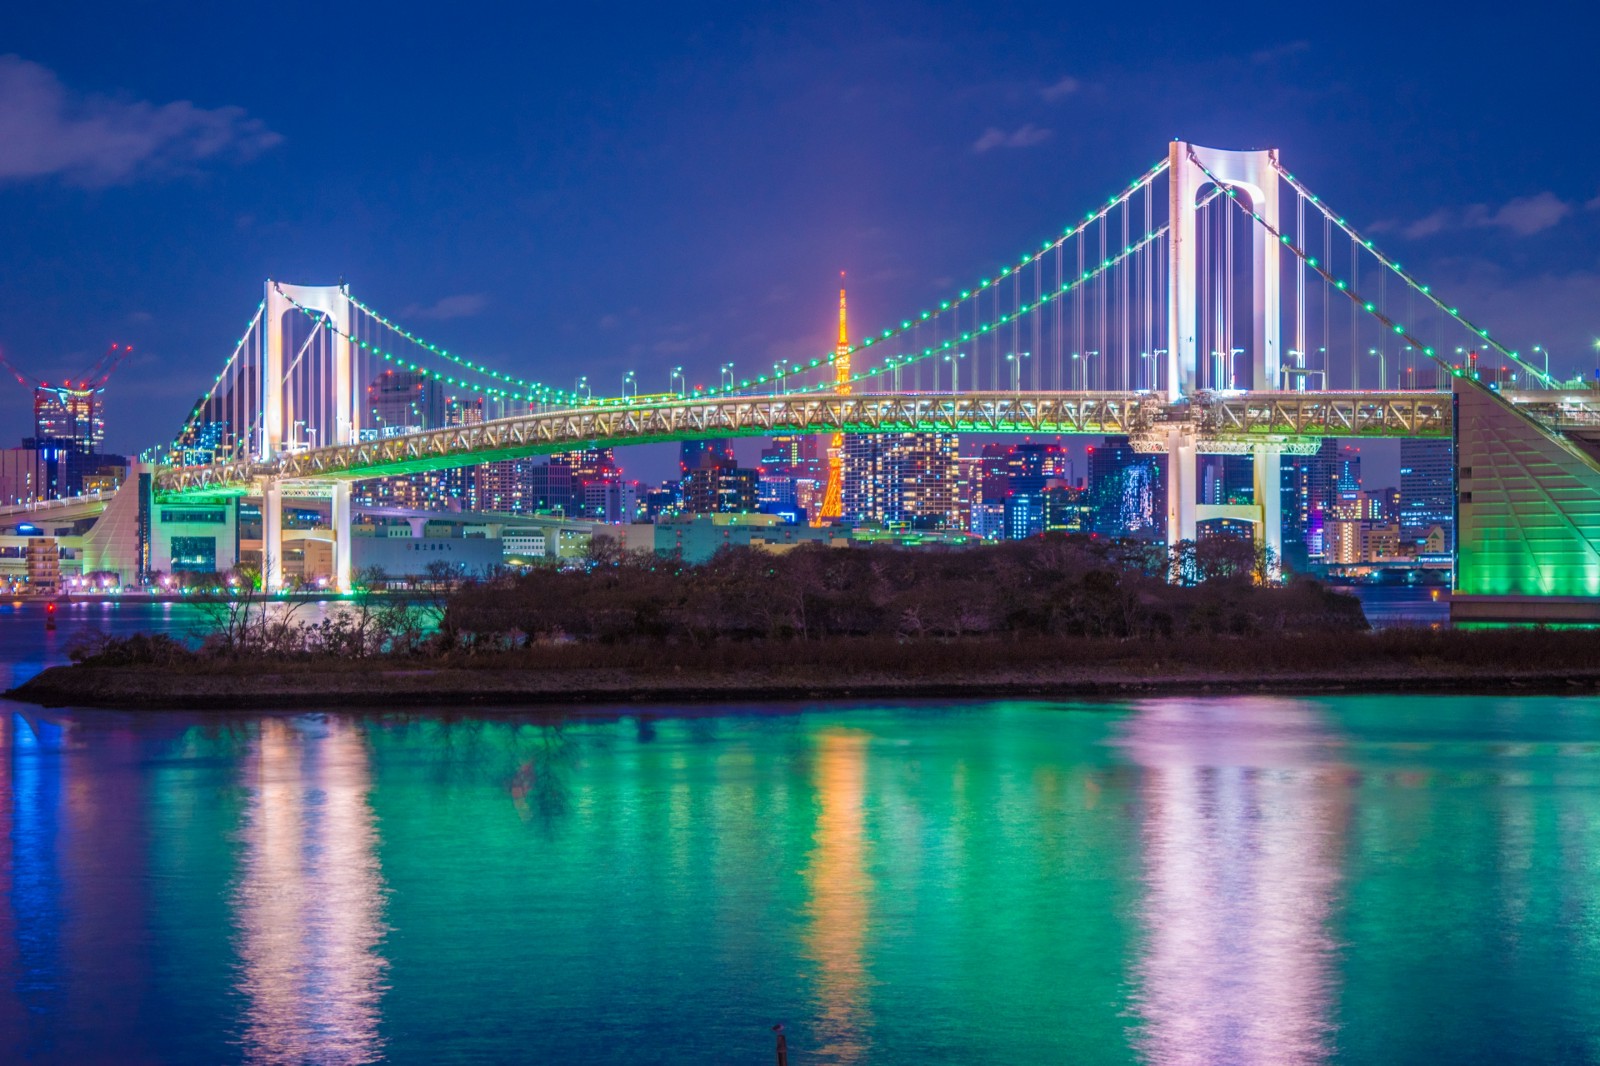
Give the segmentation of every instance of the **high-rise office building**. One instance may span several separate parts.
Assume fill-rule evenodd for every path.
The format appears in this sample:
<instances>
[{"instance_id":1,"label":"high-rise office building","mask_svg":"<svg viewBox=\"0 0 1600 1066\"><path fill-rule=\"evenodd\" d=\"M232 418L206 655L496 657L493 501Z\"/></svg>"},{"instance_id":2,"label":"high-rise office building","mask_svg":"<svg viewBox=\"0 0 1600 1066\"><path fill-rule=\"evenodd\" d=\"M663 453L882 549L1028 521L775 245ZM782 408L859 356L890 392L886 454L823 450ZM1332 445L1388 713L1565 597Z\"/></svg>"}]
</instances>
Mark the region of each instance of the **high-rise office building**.
<instances>
[{"instance_id":1,"label":"high-rise office building","mask_svg":"<svg viewBox=\"0 0 1600 1066\"><path fill-rule=\"evenodd\" d=\"M1070 464L1065 451L1059 444L1027 442L1007 448L1005 459L1004 535L1009 539L1022 539L1043 532L1047 523L1045 493L1049 487L1064 485L1070 481Z\"/></svg>"},{"instance_id":2,"label":"high-rise office building","mask_svg":"<svg viewBox=\"0 0 1600 1066\"><path fill-rule=\"evenodd\" d=\"M791 474L797 477L825 480L826 468L817 436L780 435L769 439L761 451L760 465L767 474Z\"/></svg>"},{"instance_id":3,"label":"high-rise office building","mask_svg":"<svg viewBox=\"0 0 1600 1066\"><path fill-rule=\"evenodd\" d=\"M381 437L437 428L445 425L445 400L442 382L421 371L387 370L375 378L368 387L368 427Z\"/></svg>"},{"instance_id":4,"label":"high-rise office building","mask_svg":"<svg viewBox=\"0 0 1600 1066\"><path fill-rule=\"evenodd\" d=\"M1100 445L1090 449L1088 457L1088 483L1093 506L1092 531L1103 536L1128 537L1143 540L1161 540L1165 537L1166 517L1165 457L1135 452L1127 437L1107 437Z\"/></svg>"},{"instance_id":5,"label":"high-rise office building","mask_svg":"<svg viewBox=\"0 0 1600 1066\"><path fill-rule=\"evenodd\" d=\"M725 466L711 461L689 472L682 482L683 512L695 514L728 513L754 513L760 509L760 474L756 469Z\"/></svg>"},{"instance_id":6,"label":"high-rise office building","mask_svg":"<svg viewBox=\"0 0 1600 1066\"><path fill-rule=\"evenodd\" d=\"M1200 455L1199 473L1200 489L1198 502L1211 505L1231 505L1250 504L1254 502L1254 475L1252 458L1241 455Z\"/></svg>"},{"instance_id":7,"label":"high-rise office building","mask_svg":"<svg viewBox=\"0 0 1600 1066\"><path fill-rule=\"evenodd\" d=\"M1398 515L1402 538L1411 544L1420 544L1426 540L1431 529L1436 526L1445 532L1445 551L1454 550L1455 486L1453 447L1451 441L1404 438L1401 443L1401 483Z\"/></svg>"},{"instance_id":8,"label":"high-rise office building","mask_svg":"<svg viewBox=\"0 0 1600 1066\"><path fill-rule=\"evenodd\" d=\"M104 441L105 427L103 412L102 390L97 388L39 385L34 388L34 440L40 445L56 445L70 448L83 453L97 453Z\"/></svg>"},{"instance_id":9,"label":"high-rise office building","mask_svg":"<svg viewBox=\"0 0 1600 1066\"><path fill-rule=\"evenodd\" d=\"M704 439L683 441L680 445L680 476L688 476L691 472L708 465L731 467L737 466L732 440L723 438L708 438Z\"/></svg>"},{"instance_id":10,"label":"high-rise office building","mask_svg":"<svg viewBox=\"0 0 1600 1066\"><path fill-rule=\"evenodd\" d=\"M845 519L911 528L959 528L961 523L957 495L959 476L956 435L948 433L903 433L846 436L844 440L842 507Z\"/></svg>"}]
</instances>

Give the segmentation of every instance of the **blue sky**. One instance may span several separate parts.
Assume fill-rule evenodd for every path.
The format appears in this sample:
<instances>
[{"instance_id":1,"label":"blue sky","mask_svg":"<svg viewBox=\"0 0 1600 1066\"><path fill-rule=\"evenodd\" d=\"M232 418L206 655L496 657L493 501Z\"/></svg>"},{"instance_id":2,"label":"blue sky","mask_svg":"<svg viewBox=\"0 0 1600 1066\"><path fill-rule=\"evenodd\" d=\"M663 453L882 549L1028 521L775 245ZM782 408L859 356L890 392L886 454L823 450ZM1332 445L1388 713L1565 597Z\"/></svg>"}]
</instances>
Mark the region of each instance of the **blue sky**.
<instances>
[{"instance_id":1,"label":"blue sky","mask_svg":"<svg viewBox=\"0 0 1600 1066\"><path fill-rule=\"evenodd\" d=\"M1172 136L1225 147L1276 145L1294 172L1454 302L1518 346L1548 345L1566 372L1593 365L1600 323L1600 172L1591 27L1557 4L1285 8L1257 18L1239 5L877 4L586 6L306 5L36 5L9 13L0 46L0 352L39 376L88 366L112 339L137 346L108 393L111 447L133 450L170 436L253 312L265 276L313 284L345 277L366 302L479 359L559 384L583 372L601 384L637 367L645 391L665 387L672 364L710 381L726 358L754 367L828 348L837 270L849 269L853 315L863 330L894 320L1028 248L1160 158ZM27 432L27 393L0 380L0 429L8 439Z\"/></svg>"}]
</instances>

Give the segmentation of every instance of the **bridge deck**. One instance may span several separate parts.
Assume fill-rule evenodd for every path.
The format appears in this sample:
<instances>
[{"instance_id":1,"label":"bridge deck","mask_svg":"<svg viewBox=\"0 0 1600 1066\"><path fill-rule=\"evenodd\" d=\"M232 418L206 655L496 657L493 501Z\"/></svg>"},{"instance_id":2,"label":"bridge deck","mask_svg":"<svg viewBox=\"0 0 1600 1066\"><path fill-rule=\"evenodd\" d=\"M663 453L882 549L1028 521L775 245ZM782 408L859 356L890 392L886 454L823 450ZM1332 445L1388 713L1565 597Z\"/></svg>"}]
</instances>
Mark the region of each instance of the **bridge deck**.
<instances>
[{"instance_id":1,"label":"bridge deck","mask_svg":"<svg viewBox=\"0 0 1600 1066\"><path fill-rule=\"evenodd\" d=\"M1325 437L1447 436L1450 432L1451 400L1449 392L1200 393L1176 403L1149 392L1074 392L866 393L843 397L823 394L760 396L549 410L481 423L319 448L265 459L247 459L159 470L155 486L164 496L239 493L263 479L353 480L426 471L593 446L614 446L701 438L823 433L939 432L1068 435L1129 435L1141 450L1160 451L1170 429L1194 433L1201 451L1230 452L1265 443L1303 451Z\"/></svg>"}]
</instances>

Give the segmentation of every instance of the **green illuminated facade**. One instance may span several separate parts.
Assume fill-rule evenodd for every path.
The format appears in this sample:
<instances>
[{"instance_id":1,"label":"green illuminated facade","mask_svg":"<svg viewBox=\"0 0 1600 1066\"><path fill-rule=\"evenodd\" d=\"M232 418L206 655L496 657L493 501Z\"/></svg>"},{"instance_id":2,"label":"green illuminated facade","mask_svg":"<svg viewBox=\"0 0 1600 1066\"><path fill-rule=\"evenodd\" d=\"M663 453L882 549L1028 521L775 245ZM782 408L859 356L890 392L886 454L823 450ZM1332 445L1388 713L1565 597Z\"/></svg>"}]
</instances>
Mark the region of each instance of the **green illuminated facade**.
<instances>
[{"instance_id":1,"label":"green illuminated facade","mask_svg":"<svg viewBox=\"0 0 1600 1066\"><path fill-rule=\"evenodd\" d=\"M1481 384L1464 377L1455 379L1458 518L1458 550L1453 618L1577 619L1600 611L1600 461L1585 443L1550 430ZM1505 601L1534 600L1508 612L1473 597L1495 597Z\"/></svg>"}]
</instances>

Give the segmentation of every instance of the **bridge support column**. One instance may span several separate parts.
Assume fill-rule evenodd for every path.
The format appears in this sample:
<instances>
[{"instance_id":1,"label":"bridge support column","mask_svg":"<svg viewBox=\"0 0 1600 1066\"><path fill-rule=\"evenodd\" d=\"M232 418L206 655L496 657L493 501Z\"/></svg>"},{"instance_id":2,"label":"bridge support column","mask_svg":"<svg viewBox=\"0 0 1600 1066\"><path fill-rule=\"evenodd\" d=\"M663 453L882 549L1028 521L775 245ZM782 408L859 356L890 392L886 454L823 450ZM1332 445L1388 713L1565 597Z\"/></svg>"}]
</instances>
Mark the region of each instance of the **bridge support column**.
<instances>
[{"instance_id":1,"label":"bridge support column","mask_svg":"<svg viewBox=\"0 0 1600 1066\"><path fill-rule=\"evenodd\" d=\"M1167 542L1169 547L1186 540L1193 541L1197 535L1197 483L1198 477L1197 440L1193 432L1182 428L1168 430L1167 445Z\"/></svg>"},{"instance_id":2,"label":"bridge support column","mask_svg":"<svg viewBox=\"0 0 1600 1066\"><path fill-rule=\"evenodd\" d=\"M1283 526L1281 510L1282 498L1281 450L1265 445L1255 445L1252 450L1254 484L1253 494L1261 515L1259 526L1261 532L1258 546L1266 550L1268 559L1267 580L1276 580L1282 573Z\"/></svg>"},{"instance_id":3,"label":"bridge support column","mask_svg":"<svg viewBox=\"0 0 1600 1066\"><path fill-rule=\"evenodd\" d=\"M351 483L346 481L335 482L330 508L330 524L335 535L334 554L334 583L338 592L344 594L352 591L352 580Z\"/></svg>"},{"instance_id":4,"label":"bridge support column","mask_svg":"<svg viewBox=\"0 0 1600 1066\"><path fill-rule=\"evenodd\" d=\"M268 593L280 592L283 584L282 555L282 508L281 487L275 479L262 482L261 501L262 533L262 588Z\"/></svg>"}]
</instances>

